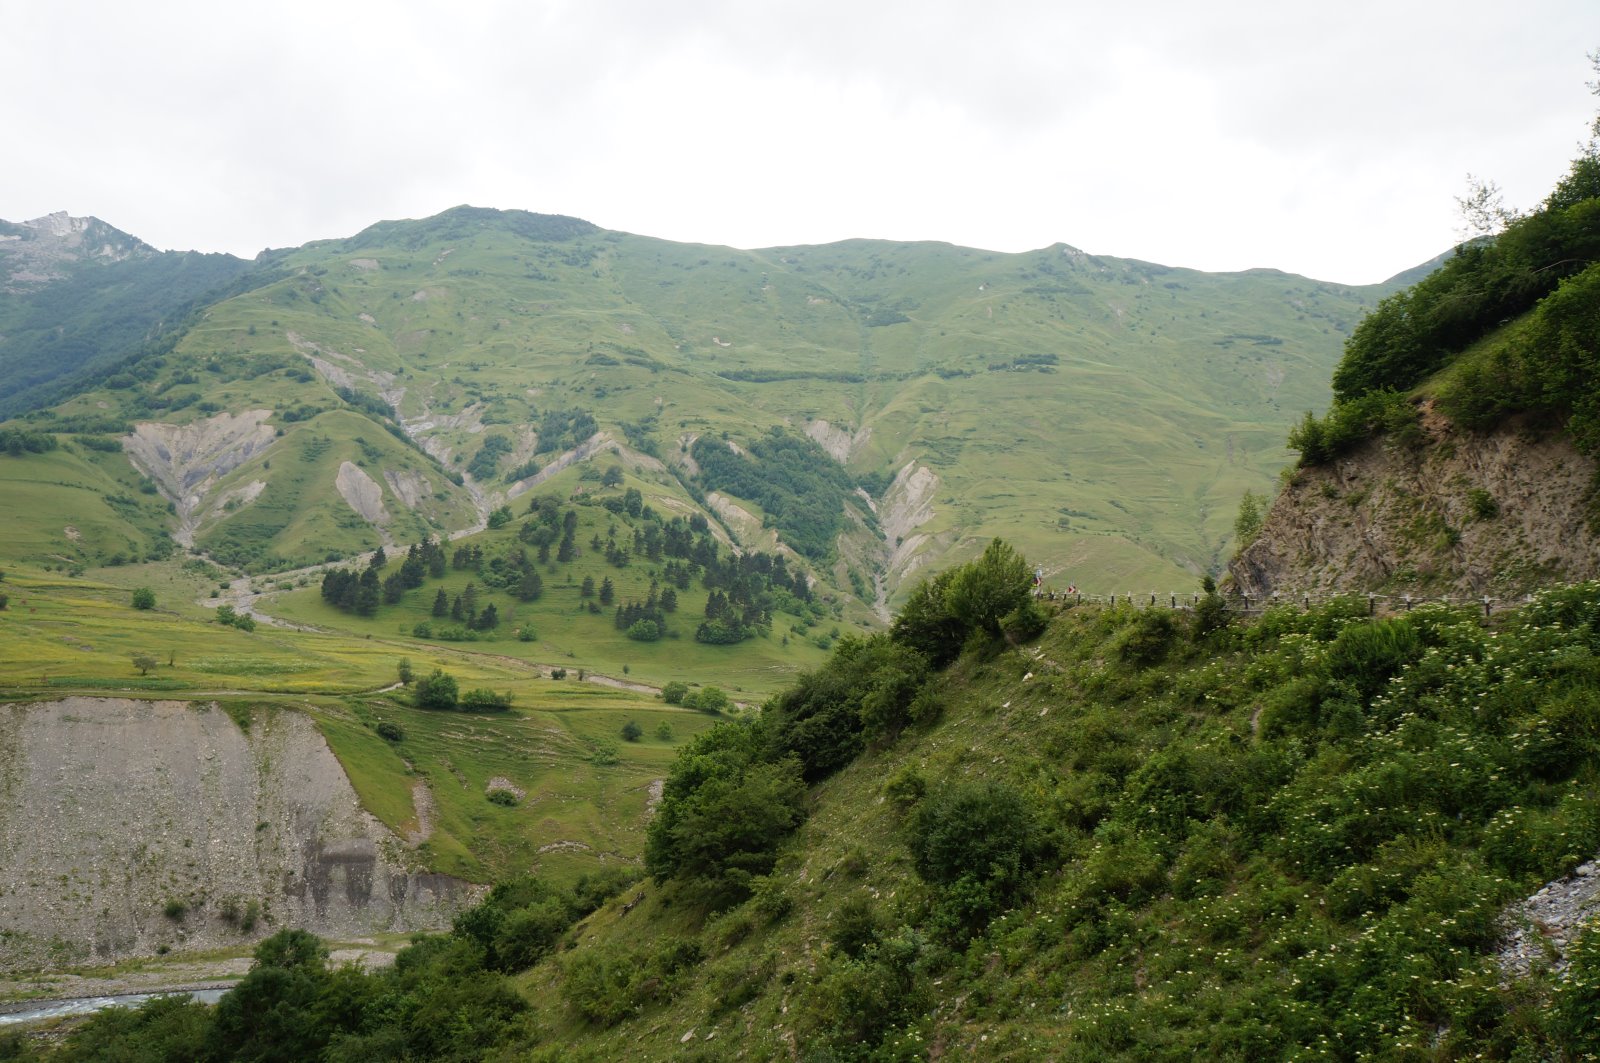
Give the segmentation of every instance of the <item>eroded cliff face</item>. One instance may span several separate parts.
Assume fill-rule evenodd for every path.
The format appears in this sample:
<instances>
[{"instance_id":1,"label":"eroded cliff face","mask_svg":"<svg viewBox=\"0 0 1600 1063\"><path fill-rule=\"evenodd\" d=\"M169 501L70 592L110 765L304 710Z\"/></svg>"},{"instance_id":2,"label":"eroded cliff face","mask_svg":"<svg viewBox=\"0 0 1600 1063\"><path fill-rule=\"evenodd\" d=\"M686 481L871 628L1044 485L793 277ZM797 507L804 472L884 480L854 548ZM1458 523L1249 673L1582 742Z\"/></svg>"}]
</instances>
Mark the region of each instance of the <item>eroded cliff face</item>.
<instances>
[{"instance_id":1,"label":"eroded cliff face","mask_svg":"<svg viewBox=\"0 0 1600 1063\"><path fill-rule=\"evenodd\" d=\"M1592 525L1597 463L1577 452L1557 430L1515 423L1488 435L1461 431L1425 407L1420 441L1410 445L1383 437L1326 466L1298 471L1271 508L1260 536L1228 565L1234 590L1252 597L1348 592L1514 598L1543 585L1600 577L1600 538Z\"/></svg>"},{"instance_id":2,"label":"eroded cliff face","mask_svg":"<svg viewBox=\"0 0 1600 1063\"><path fill-rule=\"evenodd\" d=\"M0 706L0 969L109 960L151 954L162 948L205 948L238 943L291 925L334 937L445 927L482 889L447 876L409 870L400 840L362 809L343 769L310 719L290 710L256 710L247 731L213 704L71 697L62 701Z\"/></svg>"}]
</instances>

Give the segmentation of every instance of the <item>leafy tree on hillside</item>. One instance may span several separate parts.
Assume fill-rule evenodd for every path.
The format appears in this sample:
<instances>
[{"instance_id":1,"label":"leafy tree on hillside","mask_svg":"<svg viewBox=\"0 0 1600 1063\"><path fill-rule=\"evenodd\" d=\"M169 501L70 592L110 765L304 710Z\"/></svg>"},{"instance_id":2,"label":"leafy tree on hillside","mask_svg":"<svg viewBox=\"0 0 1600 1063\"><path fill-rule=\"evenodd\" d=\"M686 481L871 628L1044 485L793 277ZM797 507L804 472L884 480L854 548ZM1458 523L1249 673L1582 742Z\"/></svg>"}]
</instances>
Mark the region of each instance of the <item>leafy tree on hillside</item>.
<instances>
[{"instance_id":1,"label":"leafy tree on hillside","mask_svg":"<svg viewBox=\"0 0 1600 1063\"><path fill-rule=\"evenodd\" d=\"M741 722L720 725L694 739L677 755L665 783L662 800L647 834L646 866L659 882L674 876L704 893L712 904L727 904L746 896L755 877L771 872L778 844L802 818L806 791L797 762L790 758L766 760L767 740L756 726Z\"/></svg>"},{"instance_id":2,"label":"leafy tree on hillside","mask_svg":"<svg viewBox=\"0 0 1600 1063\"><path fill-rule=\"evenodd\" d=\"M1032 604L1031 594L1033 579L1025 559L1001 539L995 538L989 545L980 559L958 570L946 590L946 603L951 614L969 627L996 636L1002 635L1002 621L1011 614L1028 609Z\"/></svg>"},{"instance_id":3,"label":"leafy tree on hillside","mask_svg":"<svg viewBox=\"0 0 1600 1063\"><path fill-rule=\"evenodd\" d=\"M953 613L948 604L950 587L959 569L950 569L916 587L892 623L890 633L894 640L915 650L925 656L933 667L942 667L958 657L968 634L967 624Z\"/></svg>"},{"instance_id":4,"label":"leafy tree on hillside","mask_svg":"<svg viewBox=\"0 0 1600 1063\"><path fill-rule=\"evenodd\" d=\"M1237 515L1234 524L1236 547L1241 550L1253 543L1260 533L1265 516L1264 509L1267 499L1248 489L1241 498Z\"/></svg>"},{"instance_id":5,"label":"leafy tree on hillside","mask_svg":"<svg viewBox=\"0 0 1600 1063\"><path fill-rule=\"evenodd\" d=\"M131 597L132 607L137 610L146 611L153 609L156 604L156 599L153 591L147 587L140 587L133 591Z\"/></svg>"}]
</instances>

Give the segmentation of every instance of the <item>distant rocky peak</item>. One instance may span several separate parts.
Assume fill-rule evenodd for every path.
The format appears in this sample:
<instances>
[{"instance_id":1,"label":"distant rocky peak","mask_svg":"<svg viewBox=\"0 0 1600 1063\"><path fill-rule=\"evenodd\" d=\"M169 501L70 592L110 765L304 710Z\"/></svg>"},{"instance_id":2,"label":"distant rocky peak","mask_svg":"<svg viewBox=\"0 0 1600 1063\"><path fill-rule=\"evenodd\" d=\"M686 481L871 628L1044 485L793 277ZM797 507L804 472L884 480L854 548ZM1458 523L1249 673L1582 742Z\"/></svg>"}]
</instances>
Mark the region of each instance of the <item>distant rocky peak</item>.
<instances>
[{"instance_id":1,"label":"distant rocky peak","mask_svg":"<svg viewBox=\"0 0 1600 1063\"><path fill-rule=\"evenodd\" d=\"M156 255L157 249L93 216L73 217L62 210L17 224L0 221L0 281L10 290L33 288L61 279L67 272L85 263L108 263Z\"/></svg>"},{"instance_id":2,"label":"distant rocky peak","mask_svg":"<svg viewBox=\"0 0 1600 1063\"><path fill-rule=\"evenodd\" d=\"M156 249L135 237L92 216L74 217L62 210L22 223L28 228L34 230L38 240L56 242L66 248L99 258L118 260L136 255L156 253Z\"/></svg>"}]
</instances>

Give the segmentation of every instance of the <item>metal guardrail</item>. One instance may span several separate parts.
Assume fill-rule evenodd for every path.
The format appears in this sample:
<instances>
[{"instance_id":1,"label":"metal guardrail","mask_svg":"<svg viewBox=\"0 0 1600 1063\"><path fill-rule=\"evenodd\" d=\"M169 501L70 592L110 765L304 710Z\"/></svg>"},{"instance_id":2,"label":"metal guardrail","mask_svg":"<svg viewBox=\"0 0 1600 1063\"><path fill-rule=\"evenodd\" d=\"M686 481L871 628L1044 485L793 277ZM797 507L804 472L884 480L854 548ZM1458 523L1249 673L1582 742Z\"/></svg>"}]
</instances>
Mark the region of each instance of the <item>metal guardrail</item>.
<instances>
[{"instance_id":1,"label":"metal guardrail","mask_svg":"<svg viewBox=\"0 0 1600 1063\"><path fill-rule=\"evenodd\" d=\"M1305 609L1337 600L1366 599L1368 615L1409 611L1421 605L1438 603L1481 608L1486 619L1498 611L1520 607L1532 599L1530 595L1507 598L1400 594L1308 592L1276 592L1264 597L1237 594L1225 595L1224 602L1231 611L1246 615L1257 615L1280 605L1297 605ZM1125 605L1137 608L1163 607L1173 609L1194 609L1202 596L1196 592L1088 593L1075 590L1057 591L1046 588L1035 592L1036 599L1075 605L1090 604L1108 606Z\"/></svg>"}]
</instances>

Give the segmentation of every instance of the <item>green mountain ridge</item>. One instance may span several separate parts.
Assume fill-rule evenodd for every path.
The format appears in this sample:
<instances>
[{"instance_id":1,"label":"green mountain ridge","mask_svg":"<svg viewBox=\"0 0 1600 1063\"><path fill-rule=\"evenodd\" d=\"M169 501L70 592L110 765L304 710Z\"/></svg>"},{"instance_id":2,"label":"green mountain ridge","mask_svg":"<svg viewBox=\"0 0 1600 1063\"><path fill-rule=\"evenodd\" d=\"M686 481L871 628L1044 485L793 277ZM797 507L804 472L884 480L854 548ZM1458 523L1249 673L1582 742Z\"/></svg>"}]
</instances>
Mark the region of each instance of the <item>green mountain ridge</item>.
<instances>
[{"instance_id":1,"label":"green mountain ridge","mask_svg":"<svg viewBox=\"0 0 1600 1063\"><path fill-rule=\"evenodd\" d=\"M1264 270L1218 275L1087 254L1062 244L1023 254L990 253L946 244L868 241L744 251L610 232L578 219L462 206L425 220L380 222L351 237L262 253L228 297L196 309L171 348L132 358L73 397L24 417L28 430L126 435L115 426L164 423L207 439L216 418L265 408L276 439L248 461L194 474L205 489L193 499L162 488L175 507L197 517L184 534L222 559L266 571L466 527L517 496L550 464L614 452L650 481L657 502L701 509L737 539L763 549L785 539L780 517L695 475L695 440L725 437L743 452L773 430L817 442L809 460L837 462L863 490L842 496L832 543L807 548L815 577L882 617L920 571L968 556L997 531L1015 539L1054 579L1109 590L1189 586L1196 573L1219 569L1237 496L1270 483L1282 460L1279 440L1297 412L1326 402L1326 376L1346 332L1386 288L1346 288ZM364 469L391 523L367 518L332 482L346 463ZM591 423L598 437L560 439L565 424ZM97 560L60 541L58 554ZM307 447L327 455L305 469Z\"/></svg>"},{"instance_id":2,"label":"green mountain ridge","mask_svg":"<svg viewBox=\"0 0 1600 1063\"><path fill-rule=\"evenodd\" d=\"M83 386L83 375L127 356L174 324L198 303L245 272L251 264L230 255L160 251L96 218L75 218L59 213L19 224L0 220L0 407L0 417L51 403Z\"/></svg>"}]
</instances>

